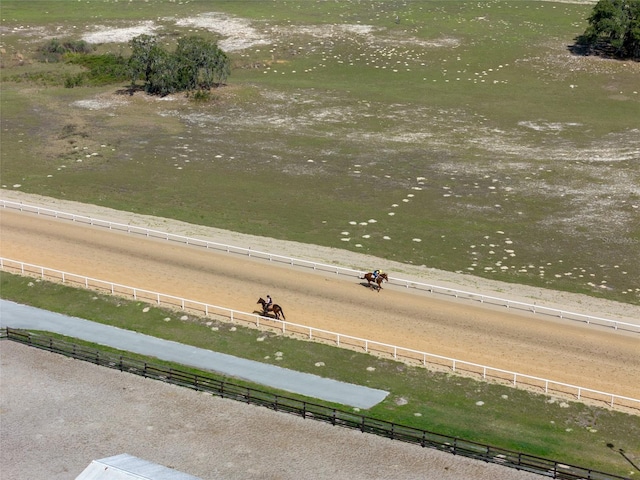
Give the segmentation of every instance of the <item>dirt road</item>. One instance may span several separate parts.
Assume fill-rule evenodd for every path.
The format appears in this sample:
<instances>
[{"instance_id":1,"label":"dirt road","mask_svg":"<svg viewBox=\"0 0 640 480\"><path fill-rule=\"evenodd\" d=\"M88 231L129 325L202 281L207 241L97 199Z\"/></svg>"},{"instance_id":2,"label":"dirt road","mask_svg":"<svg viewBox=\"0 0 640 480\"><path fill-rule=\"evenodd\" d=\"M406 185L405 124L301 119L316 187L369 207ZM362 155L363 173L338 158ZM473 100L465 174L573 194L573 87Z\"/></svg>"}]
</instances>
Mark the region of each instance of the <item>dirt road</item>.
<instances>
[{"instance_id":1,"label":"dirt road","mask_svg":"<svg viewBox=\"0 0 640 480\"><path fill-rule=\"evenodd\" d=\"M8 258L244 311L254 311L257 298L268 293L283 306L289 321L387 343L635 398L640 398L640 387L636 381L640 376L640 338L636 335L594 326L427 296L389 285L380 293L373 292L357 281L265 261L261 261L142 237L5 209L0 212L0 256ZM270 252L288 255L278 245L275 241Z\"/></svg>"}]
</instances>

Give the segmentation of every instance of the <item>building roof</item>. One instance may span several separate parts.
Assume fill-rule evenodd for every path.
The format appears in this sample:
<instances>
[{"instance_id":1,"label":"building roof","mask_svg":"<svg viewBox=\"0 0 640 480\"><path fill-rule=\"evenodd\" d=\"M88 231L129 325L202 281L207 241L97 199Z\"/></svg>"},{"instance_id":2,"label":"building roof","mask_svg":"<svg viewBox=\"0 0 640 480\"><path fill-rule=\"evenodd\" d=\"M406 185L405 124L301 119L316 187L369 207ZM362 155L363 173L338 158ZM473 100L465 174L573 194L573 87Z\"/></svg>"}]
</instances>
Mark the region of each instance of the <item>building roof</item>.
<instances>
[{"instance_id":1,"label":"building roof","mask_svg":"<svg viewBox=\"0 0 640 480\"><path fill-rule=\"evenodd\" d=\"M128 454L121 454L93 461L75 480L201 480L200 478L157 464L138 458Z\"/></svg>"}]
</instances>

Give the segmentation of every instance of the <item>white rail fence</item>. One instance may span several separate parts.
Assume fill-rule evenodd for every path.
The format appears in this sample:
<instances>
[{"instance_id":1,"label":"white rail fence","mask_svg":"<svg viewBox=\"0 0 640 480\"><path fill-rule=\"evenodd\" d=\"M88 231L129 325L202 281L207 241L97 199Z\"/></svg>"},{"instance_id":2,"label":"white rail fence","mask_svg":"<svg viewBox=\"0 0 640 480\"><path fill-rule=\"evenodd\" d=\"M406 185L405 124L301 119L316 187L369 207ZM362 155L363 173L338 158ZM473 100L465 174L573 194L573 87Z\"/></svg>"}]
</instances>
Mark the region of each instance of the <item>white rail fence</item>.
<instances>
[{"instance_id":1,"label":"white rail fence","mask_svg":"<svg viewBox=\"0 0 640 480\"><path fill-rule=\"evenodd\" d=\"M288 264L292 266L301 267L352 277L360 277L364 272L357 270L239 247L160 231L137 226L113 222L17 202L0 199L0 206L17 210L95 226L142 236L176 242L199 247L243 255L256 258ZM640 333L640 324L633 323L539 305L492 296L394 277L389 277L389 283L400 286L454 297L518 310L596 325L622 329Z\"/></svg>"},{"instance_id":2,"label":"white rail fence","mask_svg":"<svg viewBox=\"0 0 640 480\"><path fill-rule=\"evenodd\" d=\"M555 394L579 400L589 400L603 403L613 408L626 408L640 411L640 399L632 398L510 371L374 341L262 316L254 312L250 313L128 286L0 257L0 270L17 273L24 276L38 277L44 280L60 282L154 304L160 307L189 312L222 321L239 322L259 329L278 332L285 335L312 340L358 351L395 359L410 364L420 365L436 370L448 371L515 387L524 386L546 394Z\"/></svg>"}]
</instances>

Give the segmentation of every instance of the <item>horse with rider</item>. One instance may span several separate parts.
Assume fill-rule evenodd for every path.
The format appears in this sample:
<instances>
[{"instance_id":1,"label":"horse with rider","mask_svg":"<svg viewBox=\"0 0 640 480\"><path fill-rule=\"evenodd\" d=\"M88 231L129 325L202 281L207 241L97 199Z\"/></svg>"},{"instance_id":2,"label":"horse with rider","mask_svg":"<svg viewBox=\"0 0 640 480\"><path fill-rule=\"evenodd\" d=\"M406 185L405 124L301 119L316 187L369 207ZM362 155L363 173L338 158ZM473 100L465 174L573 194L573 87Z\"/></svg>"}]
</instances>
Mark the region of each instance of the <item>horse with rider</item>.
<instances>
[{"instance_id":1,"label":"horse with rider","mask_svg":"<svg viewBox=\"0 0 640 480\"><path fill-rule=\"evenodd\" d=\"M279 305L274 303L270 295L266 295L266 300L260 297L256 304L262 305L262 312L264 316L271 316L268 314L272 313L276 319L280 319L280 315L284 321L285 317L283 310Z\"/></svg>"},{"instance_id":2,"label":"horse with rider","mask_svg":"<svg viewBox=\"0 0 640 480\"><path fill-rule=\"evenodd\" d=\"M372 272L364 274L360 279L364 279L368 281L368 286L375 289L379 292L382 288L383 281L388 282L388 275L380 269L377 269Z\"/></svg>"}]
</instances>

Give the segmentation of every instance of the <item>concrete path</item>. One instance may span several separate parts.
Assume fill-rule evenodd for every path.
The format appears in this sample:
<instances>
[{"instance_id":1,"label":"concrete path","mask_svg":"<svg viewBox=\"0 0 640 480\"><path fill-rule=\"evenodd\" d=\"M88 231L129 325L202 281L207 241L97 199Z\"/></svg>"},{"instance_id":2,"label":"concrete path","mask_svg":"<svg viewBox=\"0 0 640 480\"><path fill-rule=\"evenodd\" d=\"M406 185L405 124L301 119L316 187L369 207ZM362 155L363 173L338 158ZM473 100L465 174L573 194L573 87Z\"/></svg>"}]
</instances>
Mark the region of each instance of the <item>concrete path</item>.
<instances>
[{"instance_id":1,"label":"concrete path","mask_svg":"<svg viewBox=\"0 0 640 480\"><path fill-rule=\"evenodd\" d=\"M337 381L310 374L295 371L169 341L122 329L77 318L71 317L0 299L0 327L20 328L52 332L119 349L219 373L290 392L344 405L366 409L370 408L383 400L389 392Z\"/></svg>"}]
</instances>

